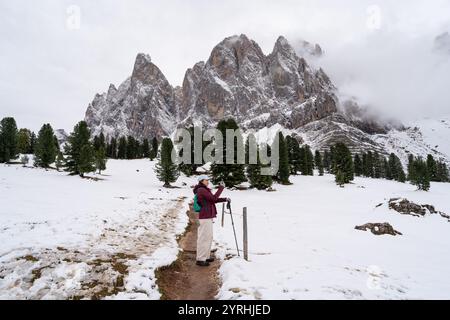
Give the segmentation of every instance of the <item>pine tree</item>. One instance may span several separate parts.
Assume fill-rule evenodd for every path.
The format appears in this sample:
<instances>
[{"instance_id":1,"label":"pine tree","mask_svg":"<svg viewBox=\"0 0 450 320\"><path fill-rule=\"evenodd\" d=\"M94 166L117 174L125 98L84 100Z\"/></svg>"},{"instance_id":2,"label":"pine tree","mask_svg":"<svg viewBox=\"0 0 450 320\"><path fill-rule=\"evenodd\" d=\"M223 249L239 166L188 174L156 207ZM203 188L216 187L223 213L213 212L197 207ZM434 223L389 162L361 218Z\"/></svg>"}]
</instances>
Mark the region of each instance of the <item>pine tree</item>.
<instances>
[{"instance_id":1,"label":"pine tree","mask_svg":"<svg viewBox=\"0 0 450 320\"><path fill-rule=\"evenodd\" d=\"M29 149L27 153L30 154L34 154L36 142L36 136L34 132L31 132L30 139L30 144Z\"/></svg>"},{"instance_id":2,"label":"pine tree","mask_svg":"<svg viewBox=\"0 0 450 320\"><path fill-rule=\"evenodd\" d=\"M314 174L314 156L309 145L305 145L304 147L305 153L304 151L305 161L306 166L305 167L306 171L306 175L313 176Z\"/></svg>"},{"instance_id":3,"label":"pine tree","mask_svg":"<svg viewBox=\"0 0 450 320\"><path fill-rule=\"evenodd\" d=\"M341 169L337 169L335 176L335 181L338 186L343 187L346 182L346 179L344 174L342 170Z\"/></svg>"},{"instance_id":4,"label":"pine tree","mask_svg":"<svg viewBox=\"0 0 450 320\"><path fill-rule=\"evenodd\" d=\"M319 150L316 150L315 153L315 159L314 157L315 162L315 166L316 168L319 172L319 176L323 176L324 174L324 169L323 162L321 154Z\"/></svg>"},{"instance_id":5,"label":"pine tree","mask_svg":"<svg viewBox=\"0 0 450 320\"><path fill-rule=\"evenodd\" d=\"M389 172L391 177L395 180L401 182L405 182L406 180L406 176L403 170L403 167L399 158L393 153L391 153L389 157L388 166L389 164Z\"/></svg>"},{"instance_id":6,"label":"pine tree","mask_svg":"<svg viewBox=\"0 0 450 320\"><path fill-rule=\"evenodd\" d=\"M327 150L325 150L323 160L324 169L329 173L331 170L331 153Z\"/></svg>"},{"instance_id":7,"label":"pine tree","mask_svg":"<svg viewBox=\"0 0 450 320\"><path fill-rule=\"evenodd\" d=\"M443 162L439 161L437 164L437 168L438 180L440 182L449 182L449 171L447 165Z\"/></svg>"},{"instance_id":8,"label":"pine tree","mask_svg":"<svg viewBox=\"0 0 450 320\"><path fill-rule=\"evenodd\" d=\"M430 187L430 176L428 170L427 164L423 159L419 158L413 161L412 165L412 169L414 172L413 178L411 181L412 184L417 186L419 190L429 191Z\"/></svg>"},{"instance_id":9,"label":"pine tree","mask_svg":"<svg viewBox=\"0 0 450 320\"><path fill-rule=\"evenodd\" d=\"M10 117L6 117L1 120L0 125L0 163L3 162L9 163L11 159L15 159L17 156L17 136L18 132L16 122L14 118Z\"/></svg>"},{"instance_id":10,"label":"pine tree","mask_svg":"<svg viewBox=\"0 0 450 320\"><path fill-rule=\"evenodd\" d=\"M292 175L296 175L301 169L300 168L300 152L300 146L298 140L288 135L287 137L286 135L286 142L288 150L288 154L290 167L290 171Z\"/></svg>"},{"instance_id":11,"label":"pine tree","mask_svg":"<svg viewBox=\"0 0 450 320\"><path fill-rule=\"evenodd\" d=\"M280 183L285 184L290 184L289 178L290 174L289 157L288 150L285 138L281 132L278 132L279 155L279 169L277 174L277 178Z\"/></svg>"},{"instance_id":12,"label":"pine tree","mask_svg":"<svg viewBox=\"0 0 450 320\"><path fill-rule=\"evenodd\" d=\"M356 154L354 158L354 165L355 175L358 176L362 176L363 174L363 164L361 158L359 154Z\"/></svg>"},{"instance_id":13,"label":"pine tree","mask_svg":"<svg viewBox=\"0 0 450 320\"><path fill-rule=\"evenodd\" d=\"M93 147L90 141L91 136L86 121L81 121L75 126L73 131L68 138L67 144L65 146L65 153L67 156L65 163L65 170L73 174L79 174L82 178L85 173L95 171L95 159Z\"/></svg>"},{"instance_id":14,"label":"pine tree","mask_svg":"<svg viewBox=\"0 0 450 320\"><path fill-rule=\"evenodd\" d=\"M96 167L95 166L95 151L92 145L90 143L82 146L79 157L78 168L79 174L82 178L87 173L95 171Z\"/></svg>"},{"instance_id":15,"label":"pine tree","mask_svg":"<svg viewBox=\"0 0 450 320\"><path fill-rule=\"evenodd\" d=\"M178 178L179 174L177 166L172 160L172 151L174 147L172 141L168 138L164 138L162 142L160 154L155 169L157 176L160 181L164 182L164 187L169 188L171 183L175 182Z\"/></svg>"},{"instance_id":16,"label":"pine tree","mask_svg":"<svg viewBox=\"0 0 450 320\"><path fill-rule=\"evenodd\" d=\"M100 175L102 171L106 170L107 157L106 156L106 151L104 147L100 147L100 149L96 151L95 152L95 166L98 171L98 172Z\"/></svg>"},{"instance_id":17,"label":"pine tree","mask_svg":"<svg viewBox=\"0 0 450 320\"><path fill-rule=\"evenodd\" d=\"M62 152L58 152L55 162L55 164L57 171L60 171L61 168L64 167L65 160L63 155Z\"/></svg>"},{"instance_id":18,"label":"pine tree","mask_svg":"<svg viewBox=\"0 0 450 320\"><path fill-rule=\"evenodd\" d=\"M393 179L393 177L389 163L388 159L385 158L383 159L385 174L386 179L391 180Z\"/></svg>"},{"instance_id":19,"label":"pine tree","mask_svg":"<svg viewBox=\"0 0 450 320\"><path fill-rule=\"evenodd\" d=\"M430 178L430 181L439 181L437 171L437 164L434 158L431 154L428 154L426 164L427 162L427 166Z\"/></svg>"},{"instance_id":20,"label":"pine tree","mask_svg":"<svg viewBox=\"0 0 450 320\"><path fill-rule=\"evenodd\" d=\"M118 151L117 155L118 159L126 159L127 157L127 141L126 137L122 136L119 140Z\"/></svg>"},{"instance_id":21,"label":"pine tree","mask_svg":"<svg viewBox=\"0 0 450 320\"><path fill-rule=\"evenodd\" d=\"M50 164L54 163L58 150L55 144L55 137L54 132L50 124L44 124L40 130L38 134L37 140L35 148L35 166L37 166L45 168L49 168Z\"/></svg>"},{"instance_id":22,"label":"pine tree","mask_svg":"<svg viewBox=\"0 0 450 320\"><path fill-rule=\"evenodd\" d=\"M411 153L408 157L408 180L412 182L417 180L415 169L415 158Z\"/></svg>"},{"instance_id":23,"label":"pine tree","mask_svg":"<svg viewBox=\"0 0 450 320\"><path fill-rule=\"evenodd\" d=\"M24 154L28 153L30 149L31 137L31 131L28 129L23 128L19 130L17 137L17 149L18 153Z\"/></svg>"},{"instance_id":24,"label":"pine tree","mask_svg":"<svg viewBox=\"0 0 450 320\"><path fill-rule=\"evenodd\" d=\"M158 147L159 149L158 141L156 137L155 136L152 140L151 148L150 152L150 156L149 157L152 162L158 155Z\"/></svg>"},{"instance_id":25,"label":"pine tree","mask_svg":"<svg viewBox=\"0 0 450 320\"><path fill-rule=\"evenodd\" d=\"M128 136L127 141L126 158L129 159L136 159L137 152L136 147L136 141L133 136Z\"/></svg>"},{"instance_id":26,"label":"pine tree","mask_svg":"<svg viewBox=\"0 0 450 320\"><path fill-rule=\"evenodd\" d=\"M110 146L109 157L111 157L113 159L117 159L117 140L114 136L110 141Z\"/></svg>"},{"instance_id":27,"label":"pine tree","mask_svg":"<svg viewBox=\"0 0 450 320\"><path fill-rule=\"evenodd\" d=\"M343 143L337 143L333 149L333 158L335 168L336 182L339 186L347 183L349 183L354 179L354 168L352 155L350 151L347 146Z\"/></svg>"},{"instance_id":28,"label":"pine tree","mask_svg":"<svg viewBox=\"0 0 450 320\"><path fill-rule=\"evenodd\" d=\"M150 156L150 146L149 141L148 139L144 139L142 145L142 156L145 158L149 158Z\"/></svg>"},{"instance_id":29,"label":"pine tree","mask_svg":"<svg viewBox=\"0 0 450 320\"><path fill-rule=\"evenodd\" d=\"M384 163L383 159L379 154L378 152L374 152L373 156L374 174L374 178L381 179L379 178L383 178L384 172Z\"/></svg>"},{"instance_id":30,"label":"pine tree","mask_svg":"<svg viewBox=\"0 0 450 320\"><path fill-rule=\"evenodd\" d=\"M238 185L241 183L246 181L245 170L245 164L238 164L237 151L237 146L244 143L242 141L238 141L238 139L242 139L241 135L234 139L233 143L234 147L234 163L230 164L226 163L227 145L226 129L238 130L239 128L235 120L231 118L227 120L222 120L218 123L217 128L221 133L223 138L223 142L222 146L223 150L223 163L213 163L211 166L212 183L217 184L222 181L225 183L226 187L230 188Z\"/></svg>"},{"instance_id":31,"label":"pine tree","mask_svg":"<svg viewBox=\"0 0 450 320\"><path fill-rule=\"evenodd\" d=\"M251 187L260 190L264 190L272 186L272 175L262 175L261 172L262 168L267 168L271 165L262 165L261 163L259 149L260 149L258 146L257 155L257 164L249 164L247 160L247 176ZM267 148L267 146L262 146L263 148ZM249 138L247 141L247 146L248 144ZM248 161L248 156L247 159Z\"/></svg>"}]
</instances>

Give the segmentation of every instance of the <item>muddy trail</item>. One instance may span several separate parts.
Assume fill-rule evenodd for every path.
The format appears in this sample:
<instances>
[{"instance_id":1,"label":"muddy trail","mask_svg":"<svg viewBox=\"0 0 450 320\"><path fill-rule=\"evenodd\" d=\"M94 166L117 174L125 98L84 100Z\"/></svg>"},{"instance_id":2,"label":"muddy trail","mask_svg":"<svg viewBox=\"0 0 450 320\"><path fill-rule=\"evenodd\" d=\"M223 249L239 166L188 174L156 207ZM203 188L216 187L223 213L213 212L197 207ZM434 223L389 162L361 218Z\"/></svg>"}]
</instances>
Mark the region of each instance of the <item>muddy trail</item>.
<instances>
[{"instance_id":1,"label":"muddy trail","mask_svg":"<svg viewBox=\"0 0 450 320\"><path fill-rule=\"evenodd\" d=\"M161 299L170 300L214 300L220 287L220 281L218 275L218 270L220 266L219 260L215 260L209 267L200 267L196 265L196 252L197 230L197 224L195 214L191 209L186 213L189 217L189 224L184 235L178 241L179 245L182 250L179 255L177 260L169 266L159 268L156 272L157 280L157 284L162 295Z\"/></svg>"},{"instance_id":2,"label":"muddy trail","mask_svg":"<svg viewBox=\"0 0 450 320\"><path fill-rule=\"evenodd\" d=\"M185 204L185 198L172 199L172 203L152 226L148 221L148 217L155 213L148 211L142 212L140 216L129 224L103 230L99 238L92 239L87 246L71 248L65 247L49 248L37 251L25 249L22 255L8 261L2 261L0 268L0 279L6 279L13 274L17 279L7 288L11 295L18 299L95 299L104 299L121 293L138 294L144 295L149 298L156 298L149 289L148 281L154 289L156 285L154 275L157 266L152 270L148 266L148 261L152 259L151 256L158 248L171 245L175 231L177 218ZM126 283L128 278L132 273L139 274L148 280L140 287L127 288Z\"/></svg>"}]
</instances>

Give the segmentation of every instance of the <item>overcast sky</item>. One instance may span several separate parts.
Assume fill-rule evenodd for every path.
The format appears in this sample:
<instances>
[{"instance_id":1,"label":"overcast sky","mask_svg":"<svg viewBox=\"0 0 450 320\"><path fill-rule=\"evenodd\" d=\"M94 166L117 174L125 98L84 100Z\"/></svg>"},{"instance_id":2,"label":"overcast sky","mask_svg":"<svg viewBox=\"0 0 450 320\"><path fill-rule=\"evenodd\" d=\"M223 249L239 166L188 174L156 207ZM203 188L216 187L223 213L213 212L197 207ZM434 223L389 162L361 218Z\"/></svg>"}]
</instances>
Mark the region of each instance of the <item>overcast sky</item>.
<instances>
[{"instance_id":1,"label":"overcast sky","mask_svg":"<svg viewBox=\"0 0 450 320\"><path fill-rule=\"evenodd\" d=\"M352 96L380 111L411 116L438 116L449 113L450 56L433 52L433 40L437 35L450 30L450 0L380 1L352 0L277 1L247 0L230 1L198 0L184 1L56 0L0 0L0 118L9 115L17 119L19 127L28 127L36 131L45 122L49 122L56 128L71 129L75 123L83 118L87 106L97 92L105 92L111 82L118 85L130 75L136 54L140 52L148 53L173 85L180 85L186 69L198 61L207 59L213 47L226 36L243 33L258 42L265 53L270 52L277 37L282 34L293 44L301 38L321 45L327 53L320 63L345 95Z\"/></svg>"}]
</instances>

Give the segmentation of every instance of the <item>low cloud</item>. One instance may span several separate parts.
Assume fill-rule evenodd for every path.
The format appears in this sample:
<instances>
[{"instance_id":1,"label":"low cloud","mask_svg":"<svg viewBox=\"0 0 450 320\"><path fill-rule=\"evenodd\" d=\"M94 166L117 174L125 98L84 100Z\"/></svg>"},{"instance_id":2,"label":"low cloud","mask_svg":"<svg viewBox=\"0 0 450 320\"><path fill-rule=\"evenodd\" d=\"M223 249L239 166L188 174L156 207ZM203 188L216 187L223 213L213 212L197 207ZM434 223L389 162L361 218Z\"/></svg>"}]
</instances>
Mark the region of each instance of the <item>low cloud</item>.
<instances>
[{"instance_id":1,"label":"low cloud","mask_svg":"<svg viewBox=\"0 0 450 320\"><path fill-rule=\"evenodd\" d=\"M270 53L278 35L285 35L293 45L299 38L320 44L326 53L320 63L345 95L353 96L383 113L399 116L438 116L448 112L449 56L433 52L433 41L436 36L450 29L448 15L450 4L447 0L421 1L387 1L348 0L344 4L329 0L286 0L282 1L256 0L243 1L233 0L224 2L200 0L194 1L169 0L165 1L73 0L51 1L5 0L0 2L0 116L13 115L18 119L19 124L36 130L45 122L70 130L76 122L83 118L86 107L96 93L107 90L109 83L120 84L131 72L137 52L147 52L173 85L180 85L186 69L198 61L207 59L213 46L229 35L244 33L259 43L265 53ZM79 22L74 16L79 8Z\"/></svg>"}]
</instances>

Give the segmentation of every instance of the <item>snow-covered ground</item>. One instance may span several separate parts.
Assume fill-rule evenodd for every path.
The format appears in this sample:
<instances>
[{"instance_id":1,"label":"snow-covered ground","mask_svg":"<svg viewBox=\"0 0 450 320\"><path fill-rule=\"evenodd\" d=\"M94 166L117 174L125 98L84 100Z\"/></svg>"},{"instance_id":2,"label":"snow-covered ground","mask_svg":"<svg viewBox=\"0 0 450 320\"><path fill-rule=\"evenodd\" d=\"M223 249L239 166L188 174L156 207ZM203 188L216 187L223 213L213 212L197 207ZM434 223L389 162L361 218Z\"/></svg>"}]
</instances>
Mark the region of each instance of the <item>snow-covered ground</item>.
<instances>
[{"instance_id":1,"label":"snow-covered ground","mask_svg":"<svg viewBox=\"0 0 450 320\"><path fill-rule=\"evenodd\" d=\"M223 281L223 286L219 294L219 299L443 299L450 299L450 279L447 274L450 269L450 222L438 215L429 215L422 218L400 214L388 208L387 203L390 198L403 197L420 204L434 204L437 210L450 213L450 184L432 183L431 192L416 191L414 186L389 181L359 178L351 185L341 188L335 185L332 175L321 177L290 177L294 185L288 186L275 185L276 192L250 190L244 191L226 191L225 195L233 199L236 226L242 250L242 211L242 207L247 206L249 219L249 262L237 257L224 261L220 271ZM225 228L221 228L220 223L215 224L215 234L222 257L236 252L230 217L226 216ZM376 236L370 232L355 230L355 226L371 222L388 222L404 235L393 236L389 235Z\"/></svg>"},{"instance_id":2,"label":"snow-covered ground","mask_svg":"<svg viewBox=\"0 0 450 320\"><path fill-rule=\"evenodd\" d=\"M418 192L413 186L390 181L360 178L344 188L337 187L332 175L321 177L291 176L292 186L273 185L277 191L269 192L252 190L238 191L225 190L223 195L232 198L239 243L242 250L242 207L248 207L250 262L236 256L235 244L229 215L225 216L225 228L220 227L220 215L215 224L215 237L219 256L224 260L220 269L223 285L218 295L220 299L450 299L450 281L447 274L450 269L450 222L438 215L429 215L420 218L401 214L387 208L389 198L403 197L420 204L429 204L446 213L450 214L450 184L432 183L431 192ZM191 185L195 184L195 178L182 177L177 181L178 189L163 189L153 173L154 163L144 160L123 161L109 160L107 171L95 181L73 177L55 171L0 165L0 299L41 299L91 298L122 299L158 299L160 295L155 281L155 268L172 263L179 251L175 238L183 232L187 223L185 212L192 195ZM353 228L369 222L388 222L404 235L394 236L379 236Z\"/></svg>"},{"instance_id":3,"label":"snow-covered ground","mask_svg":"<svg viewBox=\"0 0 450 320\"><path fill-rule=\"evenodd\" d=\"M175 192L162 188L153 171L153 164L147 160L120 161L110 159L108 167L98 182L49 170L0 165L0 298L39 299L56 299L89 297L108 298L147 298L158 299L160 295L155 285L154 269L160 266L169 264L176 258L178 251L176 236L184 231L187 221L185 213L188 199L182 197L190 192L188 186ZM125 290L119 289L124 283ZM96 292L102 287L103 292Z\"/></svg>"}]
</instances>

